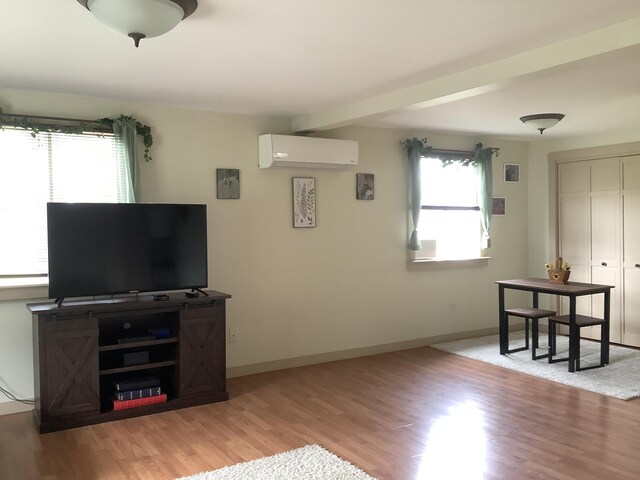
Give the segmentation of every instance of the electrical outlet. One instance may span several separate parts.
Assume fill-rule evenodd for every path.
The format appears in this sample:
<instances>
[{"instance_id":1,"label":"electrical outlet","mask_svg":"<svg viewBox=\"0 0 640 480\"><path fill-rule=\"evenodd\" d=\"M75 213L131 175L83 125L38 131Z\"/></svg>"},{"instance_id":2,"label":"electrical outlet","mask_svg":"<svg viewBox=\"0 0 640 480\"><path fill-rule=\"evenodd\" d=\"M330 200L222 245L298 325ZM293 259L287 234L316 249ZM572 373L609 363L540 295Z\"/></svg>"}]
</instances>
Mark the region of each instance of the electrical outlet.
<instances>
[{"instance_id":1,"label":"electrical outlet","mask_svg":"<svg viewBox=\"0 0 640 480\"><path fill-rule=\"evenodd\" d=\"M237 332L235 329L229 328L229 343L235 343L238 341L238 337Z\"/></svg>"}]
</instances>

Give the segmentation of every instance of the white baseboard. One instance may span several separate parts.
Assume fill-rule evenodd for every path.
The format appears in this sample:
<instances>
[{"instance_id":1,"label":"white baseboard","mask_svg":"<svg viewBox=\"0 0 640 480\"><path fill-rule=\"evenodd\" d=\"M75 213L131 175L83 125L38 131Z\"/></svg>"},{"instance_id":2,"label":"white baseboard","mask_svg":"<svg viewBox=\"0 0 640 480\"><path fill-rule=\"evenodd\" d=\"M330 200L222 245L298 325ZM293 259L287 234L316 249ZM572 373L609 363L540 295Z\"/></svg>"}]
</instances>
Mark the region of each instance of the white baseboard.
<instances>
[{"instance_id":1,"label":"white baseboard","mask_svg":"<svg viewBox=\"0 0 640 480\"><path fill-rule=\"evenodd\" d=\"M498 327L491 328L410 340L366 347L345 350L277 360L226 368L227 378L231 378L279 370L359 357L423 347L432 344L477 337L498 334Z\"/></svg>"},{"instance_id":2,"label":"white baseboard","mask_svg":"<svg viewBox=\"0 0 640 480\"><path fill-rule=\"evenodd\" d=\"M13 414L25 412L33 410L34 407L31 405L27 405L20 402L14 401L9 401L0 403L0 416Z\"/></svg>"}]
</instances>

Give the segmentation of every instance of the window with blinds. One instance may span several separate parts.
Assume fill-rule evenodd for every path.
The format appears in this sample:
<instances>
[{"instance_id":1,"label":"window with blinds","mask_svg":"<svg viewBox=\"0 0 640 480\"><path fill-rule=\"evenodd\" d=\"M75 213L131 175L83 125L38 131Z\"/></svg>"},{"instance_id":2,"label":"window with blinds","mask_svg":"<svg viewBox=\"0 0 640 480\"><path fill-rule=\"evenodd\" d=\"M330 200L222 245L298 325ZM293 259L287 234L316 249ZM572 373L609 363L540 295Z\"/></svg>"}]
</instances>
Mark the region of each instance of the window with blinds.
<instances>
[{"instance_id":1,"label":"window with blinds","mask_svg":"<svg viewBox=\"0 0 640 480\"><path fill-rule=\"evenodd\" d=\"M42 132L33 137L30 131L5 127L0 133L0 277L14 277L47 275L47 241L46 204L51 201L64 202L127 202L127 169L114 135L102 133L71 134Z\"/></svg>"},{"instance_id":2,"label":"window with blinds","mask_svg":"<svg viewBox=\"0 0 640 480\"><path fill-rule=\"evenodd\" d=\"M481 228L478 201L478 183L475 168L455 163L444 167L439 158L421 158L421 176L422 206L418 229L423 246L428 244L429 256L440 259L458 259L479 257L481 250Z\"/></svg>"}]
</instances>

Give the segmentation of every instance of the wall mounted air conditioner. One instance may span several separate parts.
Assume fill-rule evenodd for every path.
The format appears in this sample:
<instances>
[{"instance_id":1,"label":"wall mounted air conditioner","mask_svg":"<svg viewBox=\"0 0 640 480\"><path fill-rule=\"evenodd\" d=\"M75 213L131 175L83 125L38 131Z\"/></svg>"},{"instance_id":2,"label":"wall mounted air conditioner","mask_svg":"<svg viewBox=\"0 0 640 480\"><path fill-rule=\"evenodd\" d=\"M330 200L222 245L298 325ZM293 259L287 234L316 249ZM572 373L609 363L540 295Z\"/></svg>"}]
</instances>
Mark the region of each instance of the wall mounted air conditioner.
<instances>
[{"instance_id":1,"label":"wall mounted air conditioner","mask_svg":"<svg viewBox=\"0 0 640 480\"><path fill-rule=\"evenodd\" d=\"M358 166L358 142L356 141L310 137L299 136L267 134L259 136L259 168L280 167L297 167L323 169L332 168L344 168L350 166Z\"/></svg>"}]
</instances>

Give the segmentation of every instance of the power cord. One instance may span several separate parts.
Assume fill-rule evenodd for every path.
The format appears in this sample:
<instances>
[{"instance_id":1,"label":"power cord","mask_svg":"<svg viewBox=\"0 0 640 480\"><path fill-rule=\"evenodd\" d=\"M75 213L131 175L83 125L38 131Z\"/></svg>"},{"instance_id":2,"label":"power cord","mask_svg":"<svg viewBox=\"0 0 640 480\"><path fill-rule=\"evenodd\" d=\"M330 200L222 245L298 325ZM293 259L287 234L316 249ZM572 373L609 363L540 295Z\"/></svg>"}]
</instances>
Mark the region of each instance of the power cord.
<instances>
[{"instance_id":1,"label":"power cord","mask_svg":"<svg viewBox=\"0 0 640 480\"><path fill-rule=\"evenodd\" d=\"M33 405L35 404L34 400L24 399L20 399L18 398L13 394L2 387L0 385L0 392L4 394L5 396L11 400L16 401L22 403L26 405Z\"/></svg>"}]
</instances>

